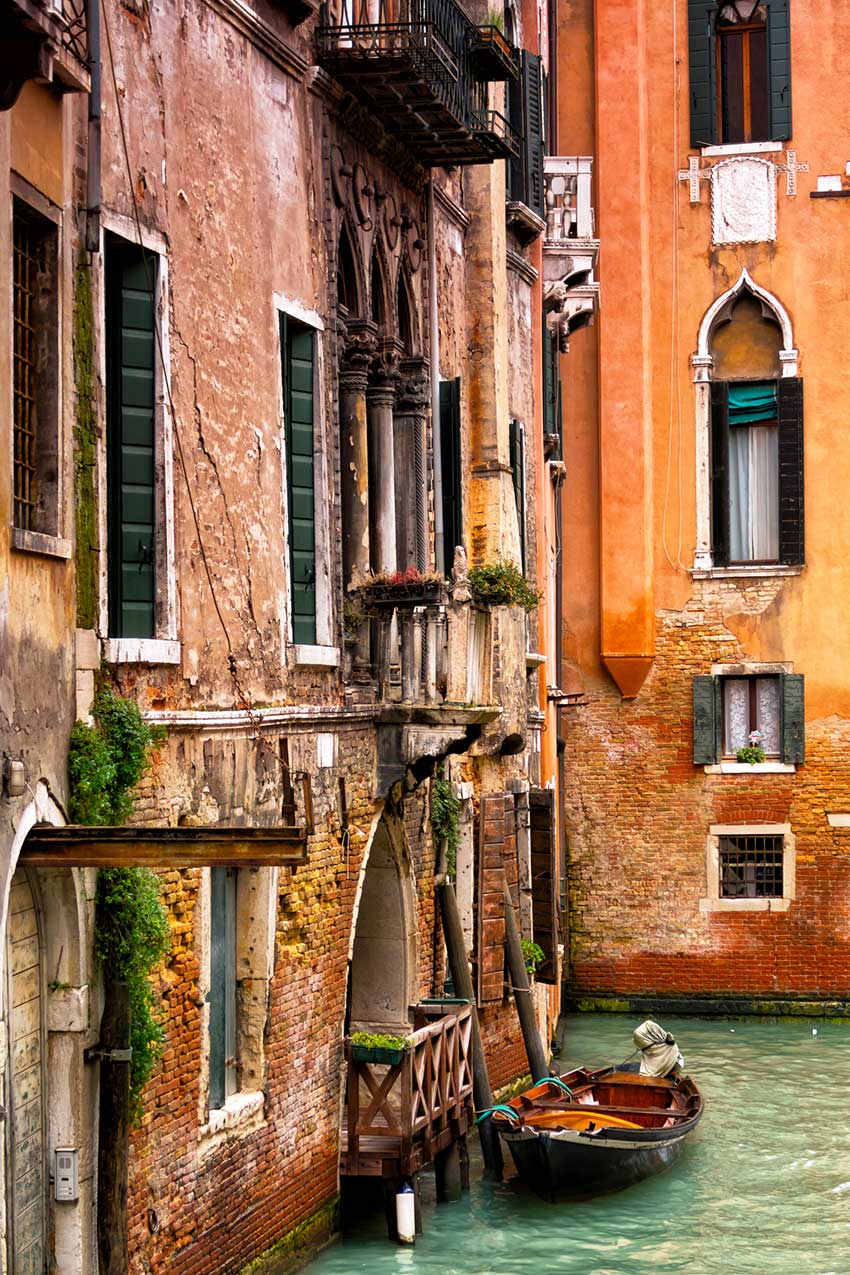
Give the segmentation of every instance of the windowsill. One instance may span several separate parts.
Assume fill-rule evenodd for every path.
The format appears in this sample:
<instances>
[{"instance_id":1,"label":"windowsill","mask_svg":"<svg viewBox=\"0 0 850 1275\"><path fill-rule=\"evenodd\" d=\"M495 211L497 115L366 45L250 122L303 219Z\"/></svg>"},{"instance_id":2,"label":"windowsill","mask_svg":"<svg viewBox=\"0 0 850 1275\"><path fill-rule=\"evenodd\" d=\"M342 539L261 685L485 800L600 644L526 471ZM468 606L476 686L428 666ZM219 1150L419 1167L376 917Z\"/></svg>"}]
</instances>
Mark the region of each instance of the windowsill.
<instances>
[{"instance_id":1,"label":"windowsill","mask_svg":"<svg viewBox=\"0 0 850 1275\"><path fill-rule=\"evenodd\" d=\"M699 910L703 913L734 913L738 912L751 913L755 912L766 913L772 913L785 912L789 910L791 902L790 898L748 898L744 899L718 898L701 898L699 902Z\"/></svg>"},{"instance_id":2,"label":"windowsill","mask_svg":"<svg viewBox=\"0 0 850 1275\"><path fill-rule=\"evenodd\" d=\"M775 141L755 142L731 144L717 144L700 147L700 154L704 157L713 157L758 154L773 153L781 152L787 143Z\"/></svg>"},{"instance_id":3,"label":"windowsill","mask_svg":"<svg viewBox=\"0 0 850 1275\"><path fill-rule=\"evenodd\" d=\"M199 1129L198 1138L202 1155L227 1140L229 1135L241 1137L253 1131L261 1126L264 1118L265 1094L261 1091L247 1091L234 1094L227 1098L224 1107L209 1110L208 1123Z\"/></svg>"},{"instance_id":4,"label":"windowsill","mask_svg":"<svg viewBox=\"0 0 850 1275\"><path fill-rule=\"evenodd\" d=\"M777 761L766 761L762 763L749 764L731 760L712 765L704 765L705 774L742 774L746 773L765 774L791 774L796 773L796 764Z\"/></svg>"},{"instance_id":5,"label":"windowsill","mask_svg":"<svg viewBox=\"0 0 850 1275\"><path fill-rule=\"evenodd\" d=\"M294 644L290 647L295 665L306 667L322 667L335 668L340 665L339 647L314 644Z\"/></svg>"},{"instance_id":6,"label":"windowsill","mask_svg":"<svg viewBox=\"0 0 850 1275\"><path fill-rule=\"evenodd\" d=\"M49 535L16 527L11 527L11 547L18 551L61 560L69 560L72 555L72 542L61 537Z\"/></svg>"},{"instance_id":7,"label":"windowsill","mask_svg":"<svg viewBox=\"0 0 850 1275\"><path fill-rule=\"evenodd\" d=\"M109 663L130 663L152 665L179 665L181 658L181 645L179 640L139 638L110 638L103 641L104 659Z\"/></svg>"},{"instance_id":8,"label":"windowsill","mask_svg":"<svg viewBox=\"0 0 850 1275\"><path fill-rule=\"evenodd\" d=\"M690 572L693 579L746 579L781 578L799 576L804 571L804 566L776 564L772 565L756 564L751 566L743 565L720 567L692 568Z\"/></svg>"}]
</instances>

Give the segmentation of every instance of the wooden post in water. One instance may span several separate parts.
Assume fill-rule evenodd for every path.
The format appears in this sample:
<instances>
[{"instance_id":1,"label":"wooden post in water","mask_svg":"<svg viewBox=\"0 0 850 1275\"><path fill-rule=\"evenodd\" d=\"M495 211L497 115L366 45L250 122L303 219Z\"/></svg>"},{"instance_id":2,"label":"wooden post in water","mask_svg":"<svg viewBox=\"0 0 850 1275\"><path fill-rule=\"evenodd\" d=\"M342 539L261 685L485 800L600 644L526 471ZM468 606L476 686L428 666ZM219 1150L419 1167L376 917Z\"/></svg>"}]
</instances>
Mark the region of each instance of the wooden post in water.
<instances>
[{"instance_id":1,"label":"wooden post in water","mask_svg":"<svg viewBox=\"0 0 850 1275\"><path fill-rule=\"evenodd\" d=\"M508 968L532 1080L537 1081L548 1075L548 1064L537 1026L530 986L510 891L506 884L505 889L505 940Z\"/></svg>"},{"instance_id":2,"label":"wooden post in water","mask_svg":"<svg viewBox=\"0 0 850 1275\"><path fill-rule=\"evenodd\" d=\"M475 1108L480 1112L493 1106L493 1097L483 1050L472 982L465 947L455 892L450 882L445 882L438 887L443 928L450 970L456 995L469 1001L472 1008L472 1036L473 1096ZM503 1159L500 1139L492 1120L484 1120L478 1125L478 1129L486 1173L490 1178L501 1179L503 1168Z\"/></svg>"},{"instance_id":3,"label":"wooden post in water","mask_svg":"<svg viewBox=\"0 0 850 1275\"><path fill-rule=\"evenodd\" d=\"M129 1059L131 1015L128 984L110 979L107 975L105 982L105 997L100 1029L100 1075L97 1209L97 1232L99 1275L126 1275L128 1268L128 1218L127 1214L128 1176L130 1069ZM120 1051L127 1056L122 1060L112 1059L112 1051Z\"/></svg>"}]
</instances>

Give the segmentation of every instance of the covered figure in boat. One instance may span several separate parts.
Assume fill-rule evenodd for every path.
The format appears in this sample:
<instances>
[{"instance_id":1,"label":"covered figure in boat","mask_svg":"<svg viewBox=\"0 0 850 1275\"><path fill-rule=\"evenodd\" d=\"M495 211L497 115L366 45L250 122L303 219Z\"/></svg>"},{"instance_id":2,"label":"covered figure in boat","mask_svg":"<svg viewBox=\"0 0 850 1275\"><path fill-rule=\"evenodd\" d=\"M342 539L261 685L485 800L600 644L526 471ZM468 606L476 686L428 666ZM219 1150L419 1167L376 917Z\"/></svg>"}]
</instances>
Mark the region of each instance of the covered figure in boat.
<instances>
[{"instance_id":1,"label":"covered figure in boat","mask_svg":"<svg viewBox=\"0 0 850 1275\"><path fill-rule=\"evenodd\" d=\"M620 1072L637 1073L645 1076L676 1078L684 1073L685 1059L679 1050L673 1035L653 1020L646 1020L634 1030L633 1037L636 1050L640 1055L636 1060L633 1056L619 1067Z\"/></svg>"}]
</instances>

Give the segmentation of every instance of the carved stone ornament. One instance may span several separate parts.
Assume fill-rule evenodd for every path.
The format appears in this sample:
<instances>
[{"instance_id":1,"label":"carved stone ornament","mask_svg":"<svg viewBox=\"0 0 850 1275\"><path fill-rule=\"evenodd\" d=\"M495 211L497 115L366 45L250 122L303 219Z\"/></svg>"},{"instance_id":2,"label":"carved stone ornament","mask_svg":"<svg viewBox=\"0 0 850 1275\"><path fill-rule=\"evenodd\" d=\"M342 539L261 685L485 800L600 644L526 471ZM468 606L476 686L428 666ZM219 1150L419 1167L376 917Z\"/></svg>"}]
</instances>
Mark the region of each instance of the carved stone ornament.
<instances>
[{"instance_id":1,"label":"carved stone ornament","mask_svg":"<svg viewBox=\"0 0 850 1275\"><path fill-rule=\"evenodd\" d=\"M332 187L335 202L337 206L341 208L345 207L348 197L349 183L352 176L352 169L345 162L342 150L337 144L331 147L330 160Z\"/></svg>"},{"instance_id":2,"label":"carved stone ornament","mask_svg":"<svg viewBox=\"0 0 850 1275\"><path fill-rule=\"evenodd\" d=\"M741 157L726 159L711 168L712 240L714 244L750 243L774 241L776 237L776 168L772 162L752 157Z\"/></svg>"},{"instance_id":3,"label":"carved stone ornament","mask_svg":"<svg viewBox=\"0 0 850 1275\"><path fill-rule=\"evenodd\" d=\"M365 390L368 380L370 365L374 357L377 345L376 326L368 320L360 320L347 322L347 335L342 355L339 372L340 384L343 389Z\"/></svg>"},{"instance_id":4,"label":"carved stone ornament","mask_svg":"<svg viewBox=\"0 0 850 1275\"><path fill-rule=\"evenodd\" d=\"M466 549L461 545L455 546L453 563L451 573L451 589L453 602L467 602L472 598L468 575L468 563Z\"/></svg>"}]
</instances>

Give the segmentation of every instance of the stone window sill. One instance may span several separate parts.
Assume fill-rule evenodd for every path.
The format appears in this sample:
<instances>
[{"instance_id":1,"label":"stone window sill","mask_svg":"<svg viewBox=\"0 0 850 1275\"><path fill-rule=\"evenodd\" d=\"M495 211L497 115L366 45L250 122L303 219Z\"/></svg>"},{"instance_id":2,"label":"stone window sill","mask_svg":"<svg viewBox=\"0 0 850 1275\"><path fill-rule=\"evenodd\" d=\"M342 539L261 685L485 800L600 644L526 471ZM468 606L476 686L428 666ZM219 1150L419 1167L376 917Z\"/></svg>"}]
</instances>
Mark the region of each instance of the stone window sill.
<instances>
[{"instance_id":1,"label":"stone window sill","mask_svg":"<svg viewBox=\"0 0 850 1275\"><path fill-rule=\"evenodd\" d=\"M717 898L701 898L699 902L700 913L722 912L721 913L751 912L769 913L788 912L791 902L790 898L749 898L745 899Z\"/></svg>"},{"instance_id":2,"label":"stone window sill","mask_svg":"<svg viewBox=\"0 0 850 1275\"><path fill-rule=\"evenodd\" d=\"M291 648L295 665L306 667L322 667L335 668L339 666L340 660L339 647L320 645L293 644Z\"/></svg>"},{"instance_id":3,"label":"stone window sill","mask_svg":"<svg viewBox=\"0 0 850 1275\"><path fill-rule=\"evenodd\" d=\"M775 153L781 152L787 143L776 141L755 142L731 144L717 144L700 147L700 154L705 157L713 157Z\"/></svg>"},{"instance_id":4,"label":"stone window sill","mask_svg":"<svg viewBox=\"0 0 850 1275\"><path fill-rule=\"evenodd\" d=\"M11 545L16 551L62 560L69 560L72 555L72 545L70 541L61 537L49 535L12 526L11 533Z\"/></svg>"},{"instance_id":5,"label":"stone window sill","mask_svg":"<svg viewBox=\"0 0 850 1275\"><path fill-rule=\"evenodd\" d=\"M201 1157L232 1137L242 1137L259 1128L264 1122L265 1094L261 1091L245 1091L231 1095L226 1101L223 1108L209 1110L208 1123L199 1129L198 1139Z\"/></svg>"},{"instance_id":6,"label":"stone window sill","mask_svg":"<svg viewBox=\"0 0 850 1275\"><path fill-rule=\"evenodd\" d=\"M718 764L704 766L705 774L791 774L796 773L796 765L792 763L785 763L777 761L767 761L763 763L752 764L735 761L723 761Z\"/></svg>"},{"instance_id":7,"label":"stone window sill","mask_svg":"<svg viewBox=\"0 0 850 1275\"><path fill-rule=\"evenodd\" d=\"M693 579L755 579L798 576L803 573L804 567L800 565L778 565L769 565L693 568L690 573Z\"/></svg>"},{"instance_id":8,"label":"stone window sill","mask_svg":"<svg viewBox=\"0 0 850 1275\"><path fill-rule=\"evenodd\" d=\"M179 641L167 639L114 638L104 640L104 659L110 663L130 663L152 665L179 665L181 658L181 645Z\"/></svg>"}]
</instances>

